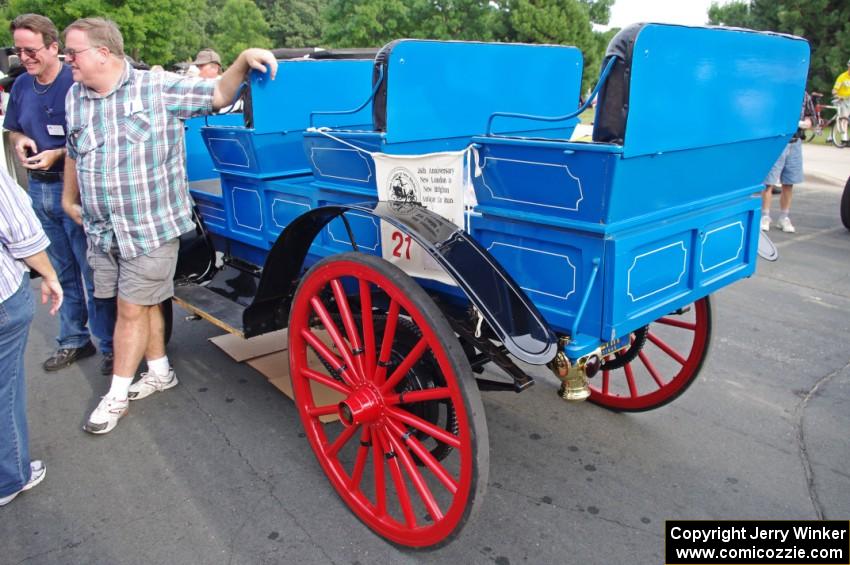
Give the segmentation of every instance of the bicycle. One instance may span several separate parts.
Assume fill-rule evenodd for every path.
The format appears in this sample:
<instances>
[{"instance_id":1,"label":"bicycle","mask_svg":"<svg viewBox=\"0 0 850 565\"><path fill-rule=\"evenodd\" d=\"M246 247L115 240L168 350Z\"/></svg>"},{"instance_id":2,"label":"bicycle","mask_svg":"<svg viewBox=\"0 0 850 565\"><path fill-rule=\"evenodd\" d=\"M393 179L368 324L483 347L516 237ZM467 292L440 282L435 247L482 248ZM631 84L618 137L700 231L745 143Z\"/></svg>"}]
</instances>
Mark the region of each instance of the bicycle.
<instances>
[{"instance_id":1,"label":"bicycle","mask_svg":"<svg viewBox=\"0 0 850 565\"><path fill-rule=\"evenodd\" d=\"M803 139L807 142L812 141L815 137L827 132L827 141L839 148L850 146L850 124L847 117L838 117L838 106L821 104L823 93L812 92L811 95L814 116L812 128L805 130ZM822 110L830 110L835 113L828 119L825 119L822 114Z\"/></svg>"}]
</instances>

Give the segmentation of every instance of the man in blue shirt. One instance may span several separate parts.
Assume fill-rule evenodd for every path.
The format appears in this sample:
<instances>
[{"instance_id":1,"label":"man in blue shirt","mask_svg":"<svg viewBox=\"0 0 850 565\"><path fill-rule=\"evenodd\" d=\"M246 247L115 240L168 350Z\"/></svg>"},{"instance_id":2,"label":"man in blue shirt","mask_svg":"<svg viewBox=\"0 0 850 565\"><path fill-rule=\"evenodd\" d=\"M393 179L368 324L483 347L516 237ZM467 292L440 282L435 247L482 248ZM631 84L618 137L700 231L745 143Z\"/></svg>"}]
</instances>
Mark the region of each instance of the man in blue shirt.
<instances>
[{"instance_id":1,"label":"man in blue shirt","mask_svg":"<svg viewBox=\"0 0 850 565\"><path fill-rule=\"evenodd\" d=\"M106 375L112 375L113 349L112 345L115 320L115 300L94 298L92 272L86 260L87 244L84 229L66 215L62 208L62 198L66 134L65 96L73 82L71 70L59 60L58 30L48 18L34 14L24 14L14 19L10 26L16 50L26 70L15 82L11 91L4 127L11 132L10 136L17 157L28 171L29 192L35 212L51 243L47 252L58 273L60 283L65 292L65 299L60 311L60 326L57 351L43 363L46 371L55 371L68 366L79 359L93 355L96 350L90 339L89 327L98 340L103 357L101 372Z\"/></svg>"}]
</instances>

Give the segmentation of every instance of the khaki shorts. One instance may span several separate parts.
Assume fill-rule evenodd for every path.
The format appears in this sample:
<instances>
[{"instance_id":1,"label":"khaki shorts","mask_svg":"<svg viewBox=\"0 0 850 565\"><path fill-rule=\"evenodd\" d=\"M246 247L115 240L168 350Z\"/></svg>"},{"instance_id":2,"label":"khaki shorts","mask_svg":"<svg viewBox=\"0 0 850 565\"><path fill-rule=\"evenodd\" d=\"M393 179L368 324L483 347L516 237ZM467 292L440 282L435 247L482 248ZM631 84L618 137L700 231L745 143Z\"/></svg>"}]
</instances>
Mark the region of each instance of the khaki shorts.
<instances>
[{"instance_id":1,"label":"khaki shorts","mask_svg":"<svg viewBox=\"0 0 850 565\"><path fill-rule=\"evenodd\" d=\"M93 271L94 297L103 299L117 296L128 303L148 306L158 304L173 296L174 291L173 278L175 273L179 246L179 238L175 238L149 253L127 260L120 257L117 247L113 246L109 253L105 253L89 241L87 255L87 259Z\"/></svg>"}]
</instances>

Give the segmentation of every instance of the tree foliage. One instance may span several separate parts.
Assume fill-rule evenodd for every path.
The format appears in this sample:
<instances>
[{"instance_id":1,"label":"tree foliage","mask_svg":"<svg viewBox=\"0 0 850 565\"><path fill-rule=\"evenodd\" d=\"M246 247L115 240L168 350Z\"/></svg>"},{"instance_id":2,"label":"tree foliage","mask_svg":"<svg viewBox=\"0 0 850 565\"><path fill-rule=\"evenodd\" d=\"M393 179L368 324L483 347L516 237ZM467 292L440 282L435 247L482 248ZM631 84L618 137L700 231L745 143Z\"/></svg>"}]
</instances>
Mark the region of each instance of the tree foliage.
<instances>
[{"instance_id":1,"label":"tree foliage","mask_svg":"<svg viewBox=\"0 0 850 565\"><path fill-rule=\"evenodd\" d=\"M125 51L135 59L153 63L171 62L189 57L195 53L201 39L199 26L193 24L197 14L202 13L206 7L206 0L132 0L120 1L98 0L66 0L60 3L53 0L10 0L4 11L4 19L8 22L17 15L25 13L38 13L51 18L60 31L78 18L97 16L108 18L116 22L121 30L125 43ZM11 44L7 22L1 31L7 35L3 38L4 44Z\"/></svg>"},{"instance_id":2,"label":"tree foliage","mask_svg":"<svg viewBox=\"0 0 850 565\"><path fill-rule=\"evenodd\" d=\"M212 47L220 53L227 64L246 46L291 47L379 47L392 40L405 37L420 38L571 44L581 48L585 61L585 89L596 77L606 45L615 31L594 32L593 24L607 25L615 0L62 0L0 0L0 44L11 45L8 22L18 14L32 12L49 16L60 30L79 17L102 16L115 20L123 32L127 54L148 63L166 65L189 60L203 47ZM844 0L739 0L727 4L711 6L708 13L710 23L789 33L808 38L812 47L810 87L828 93L836 75L844 69L850 52L850 2Z\"/></svg>"},{"instance_id":3,"label":"tree foliage","mask_svg":"<svg viewBox=\"0 0 850 565\"><path fill-rule=\"evenodd\" d=\"M579 0L580 2L586 9L591 22L595 24L607 25L610 19L610 11L616 0Z\"/></svg>"},{"instance_id":4,"label":"tree foliage","mask_svg":"<svg viewBox=\"0 0 850 565\"><path fill-rule=\"evenodd\" d=\"M50 17L60 30L79 17L100 16L115 20L123 33L128 54L149 64L171 64L192 59L200 48L211 47L220 53L225 63L229 63L241 49L250 46L283 47L379 47L392 40L405 37L441 39L571 44L581 48L585 57L586 83L595 79L604 48L612 33L593 32L592 24L607 24L613 0L129 0L0 0L0 43L10 45L8 22L19 13L34 12Z\"/></svg>"},{"instance_id":5,"label":"tree foliage","mask_svg":"<svg viewBox=\"0 0 850 565\"><path fill-rule=\"evenodd\" d=\"M392 40L400 38L419 38L469 40L490 40L494 38L495 17L499 14L491 1L484 0L330 0L324 14L325 25L323 36L325 43L334 47L378 47Z\"/></svg>"},{"instance_id":6,"label":"tree foliage","mask_svg":"<svg viewBox=\"0 0 850 565\"><path fill-rule=\"evenodd\" d=\"M365 1L331 0L324 13L323 19L326 23L323 32L323 41L330 47L371 47L380 46L393 38L406 37L421 37L413 32L411 9L408 2L404 0L371 0Z\"/></svg>"},{"instance_id":7,"label":"tree foliage","mask_svg":"<svg viewBox=\"0 0 850 565\"><path fill-rule=\"evenodd\" d=\"M503 34L499 39L505 41L573 45L581 49L584 59L583 91L589 89L597 78L600 65L609 39L616 31L605 33L594 32L591 23L604 24L608 21L613 0L509 0L501 6L503 17Z\"/></svg>"},{"instance_id":8,"label":"tree foliage","mask_svg":"<svg viewBox=\"0 0 850 565\"><path fill-rule=\"evenodd\" d=\"M495 36L494 26L496 14L491 2L479 0L427 0L413 3L413 25L420 30L418 36L436 39L452 40L476 40L483 41L492 40Z\"/></svg>"},{"instance_id":9,"label":"tree foliage","mask_svg":"<svg viewBox=\"0 0 850 565\"><path fill-rule=\"evenodd\" d=\"M271 41L268 36L269 26L256 4L251 0L226 0L214 21L212 36L212 43L221 56L225 64L232 62L241 51L250 47L271 47Z\"/></svg>"},{"instance_id":10,"label":"tree foliage","mask_svg":"<svg viewBox=\"0 0 850 565\"><path fill-rule=\"evenodd\" d=\"M257 4L269 26L269 37L274 47L312 47L320 45L324 23L322 17L322 12L328 4L328 0L291 0L287 1L273 0L257 0Z\"/></svg>"},{"instance_id":11,"label":"tree foliage","mask_svg":"<svg viewBox=\"0 0 850 565\"><path fill-rule=\"evenodd\" d=\"M443 39L566 44L581 48L585 58L585 86L595 80L604 49L611 34L601 34L593 31L592 23L607 24L614 0L506 0L498 2L489 0L330 0L322 18L327 22L323 35L324 42L330 47L379 47L394 39L405 37Z\"/></svg>"},{"instance_id":12,"label":"tree foliage","mask_svg":"<svg viewBox=\"0 0 850 565\"><path fill-rule=\"evenodd\" d=\"M845 0L753 0L749 2L739 1L724 5L713 4L708 12L710 24L737 26L760 30L767 30L793 34L808 39L811 49L811 62L808 88L828 94L837 75L846 69L846 63L850 55L850 3Z\"/></svg>"}]
</instances>

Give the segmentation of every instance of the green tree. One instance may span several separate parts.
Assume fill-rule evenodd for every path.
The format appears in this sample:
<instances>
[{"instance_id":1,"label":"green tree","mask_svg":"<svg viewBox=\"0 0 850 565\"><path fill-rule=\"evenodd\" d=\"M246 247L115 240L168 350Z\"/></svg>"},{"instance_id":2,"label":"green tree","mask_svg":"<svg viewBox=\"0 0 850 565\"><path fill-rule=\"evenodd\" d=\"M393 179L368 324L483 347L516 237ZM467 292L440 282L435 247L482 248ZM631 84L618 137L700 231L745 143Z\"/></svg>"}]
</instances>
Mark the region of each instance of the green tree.
<instances>
[{"instance_id":1,"label":"green tree","mask_svg":"<svg viewBox=\"0 0 850 565\"><path fill-rule=\"evenodd\" d=\"M328 4L328 0L258 0L257 4L269 25L269 36L274 47L312 47L320 45L323 25L322 12Z\"/></svg>"},{"instance_id":2,"label":"green tree","mask_svg":"<svg viewBox=\"0 0 850 565\"><path fill-rule=\"evenodd\" d=\"M592 23L602 25L607 25L610 20L610 10L616 0L580 0L581 3L585 8Z\"/></svg>"},{"instance_id":3,"label":"green tree","mask_svg":"<svg viewBox=\"0 0 850 565\"><path fill-rule=\"evenodd\" d=\"M271 41L268 36L269 26L260 10L252 0L226 0L214 20L212 39L213 47L219 52L225 65L229 65L242 50L251 47L271 47Z\"/></svg>"},{"instance_id":4,"label":"green tree","mask_svg":"<svg viewBox=\"0 0 850 565\"><path fill-rule=\"evenodd\" d=\"M811 49L811 61L808 88L829 94L836 76L845 69L850 52L850 4L845 0L753 0L749 2L739 1L724 5L713 4L708 13L710 24L736 26L793 34L808 39Z\"/></svg>"},{"instance_id":5,"label":"green tree","mask_svg":"<svg viewBox=\"0 0 850 565\"><path fill-rule=\"evenodd\" d=\"M753 16L751 12L749 3L745 1L737 1L723 5L712 3L708 12L709 24L749 28L753 30L756 26L753 20Z\"/></svg>"},{"instance_id":6,"label":"green tree","mask_svg":"<svg viewBox=\"0 0 850 565\"><path fill-rule=\"evenodd\" d=\"M591 87L595 83L608 40L616 31L601 33L593 32L592 23L606 24L609 18L611 0L508 0L499 6L503 16L504 35L499 40L511 41L573 45L581 49L584 57L584 72L582 86L583 91Z\"/></svg>"},{"instance_id":7,"label":"green tree","mask_svg":"<svg viewBox=\"0 0 850 565\"><path fill-rule=\"evenodd\" d=\"M595 81L604 50L612 33L594 33L592 23L607 24L613 0L352 0L330 0L322 15L325 22L323 41L328 47L378 47L392 40L405 37L459 40L471 40L565 44L578 46L583 52L585 61L585 87Z\"/></svg>"},{"instance_id":8,"label":"green tree","mask_svg":"<svg viewBox=\"0 0 850 565\"><path fill-rule=\"evenodd\" d=\"M411 29L411 12L408 1L403 0L331 0L323 14L323 18L326 23L323 33L323 41L330 47L378 47L393 39L404 37L418 37Z\"/></svg>"},{"instance_id":9,"label":"green tree","mask_svg":"<svg viewBox=\"0 0 850 565\"><path fill-rule=\"evenodd\" d=\"M198 35L201 29L194 21L196 17L206 9L205 0L123 0L113 8L112 17L122 31L124 37L126 52L136 60L143 60L151 64L176 61L192 55L196 52L202 37Z\"/></svg>"},{"instance_id":10,"label":"green tree","mask_svg":"<svg viewBox=\"0 0 850 565\"><path fill-rule=\"evenodd\" d=\"M560 44L589 45L592 41L592 30L588 12L580 3L574 0L513 0L508 11L512 40L522 42Z\"/></svg>"},{"instance_id":11,"label":"green tree","mask_svg":"<svg viewBox=\"0 0 850 565\"><path fill-rule=\"evenodd\" d=\"M339 47L379 47L392 40L406 37L417 38L467 40L489 40L495 37L494 29L500 24L496 19L498 12L493 2L482 0L331 0L323 13L325 24L323 39L328 46Z\"/></svg>"},{"instance_id":12,"label":"green tree","mask_svg":"<svg viewBox=\"0 0 850 565\"><path fill-rule=\"evenodd\" d=\"M493 39L497 12L494 5L490 1L474 0L421 0L412 3L413 9L412 13L413 23L417 29L420 36L436 39L451 40L475 40L484 41Z\"/></svg>"},{"instance_id":13,"label":"green tree","mask_svg":"<svg viewBox=\"0 0 850 565\"><path fill-rule=\"evenodd\" d=\"M194 23L198 15L207 12L207 0L130 0L120 1L98 0L67 0L63 2L52 0L10 0L3 11L4 25L2 32L6 34L3 39L6 45L11 43L11 38L8 34L8 21L20 14L29 12L42 14L52 19L60 31L78 18L97 16L108 18L116 22L124 38L126 52L135 59L150 63L167 64L190 56L196 52L200 43L203 39L202 28Z\"/></svg>"}]
</instances>

